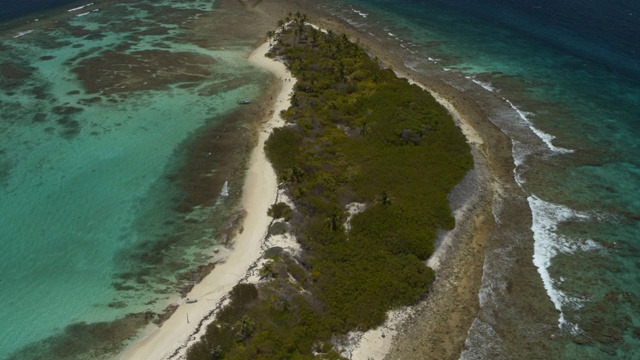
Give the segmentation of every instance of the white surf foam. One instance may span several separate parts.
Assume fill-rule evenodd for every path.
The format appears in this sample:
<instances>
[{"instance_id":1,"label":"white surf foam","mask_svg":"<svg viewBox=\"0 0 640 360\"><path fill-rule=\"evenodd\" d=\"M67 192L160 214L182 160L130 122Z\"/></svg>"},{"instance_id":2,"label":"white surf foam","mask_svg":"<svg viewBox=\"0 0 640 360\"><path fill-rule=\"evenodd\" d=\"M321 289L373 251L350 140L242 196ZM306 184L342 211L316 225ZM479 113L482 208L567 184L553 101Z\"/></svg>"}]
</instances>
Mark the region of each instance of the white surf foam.
<instances>
[{"instance_id":1,"label":"white surf foam","mask_svg":"<svg viewBox=\"0 0 640 360\"><path fill-rule=\"evenodd\" d=\"M552 140L556 137L546 133L541 130L537 129L528 118L528 114L524 112L517 107L509 100L505 98L505 100L510 106L519 116L523 120L524 120L531 130L546 144L549 149L555 153L559 153L563 154L575 152L572 150L559 147L553 145Z\"/></svg>"},{"instance_id":2,"label":"white surf foam","mask_svg":"<svg viewBox=\"0 0 640 360\"><path fill-rule=\"evenodd\" d=\"M486 90L490 92L496 92L496 90L492 85L491 83L485 82L480 81L476 79L472 76L465 76L465 77Z\"/></svg>"},{"instance_id":3,"label":"white surf foam","mask_svg":"<svg viewBox=\"0 0 640 360\"><path fill-rule=\"evenodd\" d=\"M229 196L228 181L225 181L225 182L220 193L220 197L227 197Z\"/></svg>"},{"instance_id":4,"label":"white surf foam","mask_svg":"<svg viewBox=\"0 0 640 360\"><path fill-rule=\"evenodd\" d=\"M364 18L367 18L368 17L368 13L363 12L359 10L352 8L351 10L355 13Z\"/></svg>"},{"instance_id":5,"label":"white surf foam","mask_svg":"<svg viewBox=\"0 0 640 360\"><path fill-rule=\"evenodd\" d=\"M565 206L545 201L533 195L527 198L532 212L532 228L534 239L534 250L533 261L542 279L544 287L555 308L560 312L558 323L559 328L567 328L574 333L580 332L578 326L567 321L564 316L563 307L567 305L580 306L586 299L570 296L558 289L555 285L563 280L554 281L549 272L552 260L558 253L574 253L578 251L588 251L601 248L592 240L581 241L577 239L572 239L556 233L559 224L570 220L584 221L591 218L588 214L575 211Z\"/></svg>"},{"instance_id":6,"label":"white surf foam","mask_svg":"<svg viewBox=\"0 0 640 360\"><path fill-rule=\"evenodd\" d=\"M79 7L73 8L68 10L68 12L73 12L81 10L85 8L86 7L94 5L92 4L94 3L89 3L87 4Z\"/></svg>"},{"instance_id":7,"label":"white surf foam","mask_svg":"<svg viewBox=\"0 0 640 360\"><path fill-rule=\"evenodd\" d=\"M351 25L359 29L362 29L365 25L365 24L351 19L342 17L342 19L346 21Z\"/></svg>"},{"instance_id":8,"label":"white surf foam","mask_svg":"<svg viewBox=\"0 0 640 360\"><path fill-rule=\"evenodd\" d=\"M512 138L512 156L514 160L514 165L513 172L515 181L522 190L524 185L526 181L523 176L526 171L526 158L530 155L535 153L536 149L520 141L516 140Z\"/></svg>"},{"instance_id":9,"label":"white surf foam","mask_svg":"<svg viewBox=\"0 0 640 360\"><path fill-rule=\"evenodd\" d=\"M14 38L18 38L24 36L33 32L33 30L26 30L28 31L24 31L20 32L14 36L12 37Z\"/></svg>"}]
</instances>

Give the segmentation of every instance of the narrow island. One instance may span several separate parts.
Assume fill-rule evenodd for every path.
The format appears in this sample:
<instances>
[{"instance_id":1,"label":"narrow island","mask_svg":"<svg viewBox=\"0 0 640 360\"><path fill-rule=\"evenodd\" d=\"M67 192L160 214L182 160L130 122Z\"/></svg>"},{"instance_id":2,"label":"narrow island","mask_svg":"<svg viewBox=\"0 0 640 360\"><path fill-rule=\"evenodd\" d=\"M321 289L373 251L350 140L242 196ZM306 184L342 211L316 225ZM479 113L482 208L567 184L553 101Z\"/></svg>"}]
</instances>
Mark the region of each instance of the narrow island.
<instances>
[{"instance_id":1,"label":"narrow island","mask_svg":"<svg viewBox=\"0 0 640 360\"><path fill-rule=\"evenodd\" d=\"M334 339L353 331L364 331L382 325L390 309L414 304L426 295L435 275L425 262L433 252L438 230L452 230L455 226L447 196L473 166L469 145L449 114L427 91L398 77L346 36L309 26L304 15L297 13L278 22L277 30L268 32L268 56L284 63L293 76L283 78L283 84L294 87L289 107L279 113L283 120L264 143L264 150L275 171L280 195L267 211L271 219L266 238L295 239L299 250L290 252L283 246L267 247L257 265L257 276L243 280L235 286L200 339L187 350L187 359L317 358L343 359L334 346Z\"/></svg>"}]
</instances>

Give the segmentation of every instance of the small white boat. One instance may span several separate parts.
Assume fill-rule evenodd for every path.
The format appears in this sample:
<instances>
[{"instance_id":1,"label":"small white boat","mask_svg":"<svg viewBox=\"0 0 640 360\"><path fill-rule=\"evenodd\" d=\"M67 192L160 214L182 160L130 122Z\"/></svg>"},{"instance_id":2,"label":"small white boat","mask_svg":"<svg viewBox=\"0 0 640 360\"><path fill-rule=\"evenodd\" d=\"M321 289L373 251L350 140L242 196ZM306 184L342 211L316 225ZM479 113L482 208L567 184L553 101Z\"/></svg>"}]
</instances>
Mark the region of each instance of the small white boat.
<instances>
[{"instance_id":1,"label":"small white boat","mask_svg":"<svg viewBox=\"0 0 640 360\"><path fill-rule=\"evenodd\" d=\"M185 302L189 304L190 303L196 303L197 301L197 299L195 298L191 298L187 297L185 301Z\"/></svg>"}]
</instances>

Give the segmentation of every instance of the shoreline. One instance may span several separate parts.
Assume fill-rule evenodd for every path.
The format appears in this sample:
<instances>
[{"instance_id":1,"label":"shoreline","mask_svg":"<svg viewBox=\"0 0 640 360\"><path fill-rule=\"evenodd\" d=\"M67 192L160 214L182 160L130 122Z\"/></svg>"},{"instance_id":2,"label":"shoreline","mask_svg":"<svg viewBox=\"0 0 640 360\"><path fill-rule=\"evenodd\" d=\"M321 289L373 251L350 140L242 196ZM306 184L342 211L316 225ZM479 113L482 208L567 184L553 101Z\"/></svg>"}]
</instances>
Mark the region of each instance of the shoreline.
<instances>
[{"instance_id":1,"label":"shoreline","mask_svg":"<svg viewBox=\"0 0 640 360\"><path fill-rule=\"evenodd\" d=\"M295 82L284 80L293 78L283 64L265 57L270 43L265 42L253 51L248 58L250 63L272 73L281 83L280 89L272 105L272 109L266 119L261 123L258 141L251 154L243 188L241 206L247 213L239 234L233 239L228 257L217 263L214 269L199 283L194 286L184 299L179 300L175 311L160 327L155 326L144 336L126 348L119 359L168 359L181 357L193 340L197 340L206 329L207 323L213 320L216 311L225 301L230 290L247 276L255 262L259 260L262 253L262 245L271 219L267 214L268 207L276 201L277 181L275 173L264 152L264 144L272 129L282 125L283 121L280 117L280 111L286 109L290 103L289 97ZM186 298L197 299L197 303L186 303Z\"/></svg>"},{"instance_id":2,"label":"shoreline","mask_svg":"<svg viewBox=\"0 0 640 360\"><path fill-rule=\"evenodd\" d=\"M492 202L497 192L501 192L505 182L513 181L512 177L511 144L507 136L488 119L487 115L475 98L459 90L438 76L420 74L404 66L400 57L386 54L384 46L341 20L312 7L275 1L269 4L261 3L244 9L261 18L275 19L289 11L300 11L310 15L318 27L346 33L352 40L357 39L369 49L370 54L376 56L399 76L419 85L445 107L465 136L471 148L474 161L474 179L462 192L466 192L466 198L458 208L452 210L456 219L456 228L445 235L442 241L438 243L430 264L439 263L435 281L423 300L408 308L392 310L386 323L382 326L364 333L352 333L344 350L350 359L421 359L430 358L428 354L438 354L436 358L458 358L464 349L468 331L479 312L478 294L482 283L484 254L490 247L490 238L496 227L492 213ZM145 352L137 352L148 358L168 359L175 358L186 351L186 347L204 333L193 331L179 339L172 339L174 349L170 357L153 357ZM265 42L254 51L250 57L251 62L272 72L281 79L286 76L286 69L282 63L264 57L261 66L254 62L259 51L265 52L269 42ZM148 337L158 338L157 330L129 348L125 354L131 354L129 349L140 348L154 349ZM261 145L266 132L260 131L261 141L252 152L251 163L253 167L257 151L263 152ZM272 119L264 126L268 128L276 127L272 122L279 112L275 110ZM283 90L281 89L274 106L281 106ZM253 241L256 253L260 253L260 241ZM178 312L185 307L181 306L169 320L179 318ZM184 317L175 324L184 330ZM294 83L282 81L282 87L290 85L291 90ZM219 295L218 308L224 301L224 295ZM211 321L212 309L203 321ZM244 189L248 189L250 168ZM215 276L218 266L207 278ZM251 224L251 218L247 216L245 224ZM267 221L263 228L265 235L268 227ZM237 276L237 283L242 281L242 276ZM285 72L278 75L278 67ZM172 326L168 320L163 326ZM228 285L229 291L236 283ZM263 213L266 218L266 206Z\"/></svg>"}]
</instances>

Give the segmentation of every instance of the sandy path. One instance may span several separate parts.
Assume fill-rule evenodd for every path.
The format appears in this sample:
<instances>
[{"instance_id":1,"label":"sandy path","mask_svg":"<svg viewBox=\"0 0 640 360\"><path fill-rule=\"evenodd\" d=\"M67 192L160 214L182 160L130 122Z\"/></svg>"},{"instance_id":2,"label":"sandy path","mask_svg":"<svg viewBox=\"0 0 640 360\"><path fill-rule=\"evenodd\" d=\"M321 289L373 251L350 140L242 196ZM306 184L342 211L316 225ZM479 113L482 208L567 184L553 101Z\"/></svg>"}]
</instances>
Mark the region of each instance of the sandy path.
<instances>
[{"instance_id":1,"label":"sandy path","mask_svg":"<svg viewBox=\"0 0 640 360\"><path fill-rule=\"evenodd\" d=\"M142 339L131 346L121 355L121 359L172 359L183 358L188 346L203 334L206 326L199 326L200 322L209 318L211 312L240 280L244 278L253 263L260 258L262 242L266 234L271 218L267 216L267 209L276 200L277 186L276 175L263 150L264 144L272 129L284 123L278 114L290 106L290 96L295 82L289 72L283 64L265 57L270 45L265 42L250 55L249 61L255 65L269 71L282 80L282 85L273 105L273 112L269 114L260 133L258 143L252 153L243 190L242 207L248 212L244 222L244 230L233 241L233 249L225 260L216 266L212 272L193 288L187 297L198 299L196 303L189 304L179 300L179 306L172 316L160 327L153 329Z\"/></svg>"}]
</instances>

